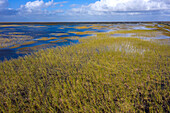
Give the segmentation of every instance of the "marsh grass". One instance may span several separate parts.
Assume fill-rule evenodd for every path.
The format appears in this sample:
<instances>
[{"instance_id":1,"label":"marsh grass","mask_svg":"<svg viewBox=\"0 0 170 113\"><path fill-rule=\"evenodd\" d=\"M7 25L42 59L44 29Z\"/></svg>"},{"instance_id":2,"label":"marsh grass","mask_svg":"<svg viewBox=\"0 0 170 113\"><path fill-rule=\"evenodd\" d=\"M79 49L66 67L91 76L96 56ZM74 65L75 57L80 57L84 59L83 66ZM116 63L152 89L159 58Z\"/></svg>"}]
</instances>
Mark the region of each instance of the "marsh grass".
<instances>
[{"instance_id":1,"label":"marsh grass","mask_svg":"<svg viewBox=\"0 0 170 113\"><path fill-rule=\"evenodd\" d=\"M31 25L25 25L26 27L39 28L47 27L48 26L43 26Z\"/></svg>"},{"instance_id":2,"label":"marsh grass","mask_svg":"<svg viewBox=\"0 0 170 113\"><path fill-rule=\"evenodd\" d=\"M17 37L12 35L13 36L10 36L7 38L0 37L0 48L4 48L11 47L14 45L23 43L33 38L34 37L24 35L18 36Z\"/></svg>"},{"instance_id":3,"label":"marsh grass","mask_svg":"<svg viewBox=\"0 0 170 113\"><path fill-rule=\"evenodd\" d=\"M18 27L23 25L0 25L0 27Z\"/></svg>"},{"instance_id":4,"label":"marsh grass","mask_svg":"<svg viewBox=\"0 0 170 113\"><path fill-rule=\"evenodd\" d=\"M68 39L69 39L75 40L76 38L76 40L81 38L77 36L71 36L73 37L68 37Z\"/></svg>"},{"instance_id":5,"label":"marsh grass","mask_svg":"<svg viewBox=\"0 0 170 113\"><path fill-rule=\"evenodd\" d=\"M156 37L162 34L161 32L154 30L120 30L116 31L110 32L110 34L114 34L118 33L123 34L134 34L131 36L137 37L135 36L140 37Z\"/></svg>"},{"instance_id":6,"label":"marsh grass","mask_svg":"<svg viewBox=\"0 0 170 113\"><path fill-rule=\"evenodd\" d=\"M78 35L83 35L90 34L94 34L98 32L93 31L85 31L79 32L71 31L68 33L72 33Z\"/></svg>"},{"instance_id":7,"label":"marsh grass","mask_svg":"<svg viewBox=\"0 0 170 113\"><path fill-rule=\"evenodd\" d=\"M109 37L109 34L98 34L98 36L80 39L80 44L64 47L59 47L45 50L41 50L29 56L24 56L26 57L0 63L0 111L3 112L166 112L170 111L170 89L169 85L170 65L169 59L170 53L170 49L169 45L161 45L157 43L134 38L123 38L121 37L117 38Z\"/></svg>"},{"instance_id":8,"label":"marsh grass","mask_svg":"<svg viewBox=\"0 0 170 113\"><path fill-rule=\"evenodd\" d=\"M67 33L58 33L57 36L66 36L70 34Z\"/></svg>"},{"instance_id":9,"label":"marsh grass","mask_svg":"<svg viewBox=\"0 0 170 113\"><path fill-rule=\"evenodd\" d=\"M38 41L29 41L25 42L21 44L17 44L9 48L17 48L21 46L22 45L28 45L36 43Z\"/></svg>"},{"instance_id":10,"label":"marsh grass","mask_svg":"<svg viewBox=\"0 0 170 113\"><path fill-rule=\"evenodd\" d=\"M35 40L46 41L56 39L58 38L55 37L42 37Z\"/></svg>"},{"instance_id":11,"label":"marsh grass","mask_svg":"<svg viewBox=\"0 0 170 113\"><path fill-rule=\"evenodd\" d=\"M66 33L51 33L51 35L60 36L66 36L70 34Z\"/></svg>"},{"instance_id":12,"label":"marsh grass","mask_svg":"<svg viewBox=\"0 0 170 113\"><path fill-rule=\"evenodd\" d=\"M30 47L26 47L20 48L18 50L26 51L24 50L30 50L30 53L32 49L32 51L35 50L37 51L39 49L44 49L49 47L53 45L54 44L43 44L34 46Z\"/></svg>"},{"instance_id":13,"label":"marsh grass","mask_svg":"<svg viewBox=\"0 0 170 113\"><path fill-rule=\"evenodd\" d=\"M86 26L77 26L73 28L80 29L88 29L92 27L88 26L90 27Z\"/></svg>"},{"instance_id":14,"label":"marsh grass","mask_svg":"<svg viewBox=\"0 0 170 113\"><path fill-rule=\"evenodd\" d=\"M8 34L13 35L17 35L26 34L23 32L10 32Z\"/></svg>"},{"instance_id":15,"label":"marsh grass","mask_svg":"<svg viewBox=\"0 0 170 113\"><path fill-rule=\"evenodd\" d=\"M56 40L54 41L50 41L50 43L54 43L61 42L67 42L67 40Z\"/></svg>"},{"instance_id":16,"label":"marsh grass","mask_svg":"<svg viewBox=\"0 0 170 113\"><path fill-rule=\"evenodd\" d=\"M156 39L152 40L152 41L162 45L170 45L170 38L166 39Z\"/></svg>"},{"instance_id":17,"label":"marsh grass","mask_svg":"<svg viewBox=\"0 0 170 113\"><path fill-rule=\"evenodd\" d=\"M158 32L159 31L163 32L164 35L169 36L170 36L170 26L169 25L161 24L156 24L153 26L154 25L150 26L152 25L148 26L145 27L149 28L156 28Z\"/></svg>"}]
</instances>

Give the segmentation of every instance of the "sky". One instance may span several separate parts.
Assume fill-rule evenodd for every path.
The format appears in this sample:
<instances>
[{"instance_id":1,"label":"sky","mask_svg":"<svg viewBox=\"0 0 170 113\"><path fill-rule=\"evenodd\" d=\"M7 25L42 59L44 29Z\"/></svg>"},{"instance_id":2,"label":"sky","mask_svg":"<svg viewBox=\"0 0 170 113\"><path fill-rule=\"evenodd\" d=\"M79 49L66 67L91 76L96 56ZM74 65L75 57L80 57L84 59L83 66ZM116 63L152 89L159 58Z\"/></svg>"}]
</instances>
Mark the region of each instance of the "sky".
<instances>
[{"instance_id":1,"label":"sky","mask_svg":"<svg viewBox=\"0 0 170 113\"><path fill-rule=\"evenodd\" d=\"M0 0L0 22L97 22L95 21L104 22L111 21L115 22L126 21L170 21L170 0Z\"/></svg>"}]
</instances>

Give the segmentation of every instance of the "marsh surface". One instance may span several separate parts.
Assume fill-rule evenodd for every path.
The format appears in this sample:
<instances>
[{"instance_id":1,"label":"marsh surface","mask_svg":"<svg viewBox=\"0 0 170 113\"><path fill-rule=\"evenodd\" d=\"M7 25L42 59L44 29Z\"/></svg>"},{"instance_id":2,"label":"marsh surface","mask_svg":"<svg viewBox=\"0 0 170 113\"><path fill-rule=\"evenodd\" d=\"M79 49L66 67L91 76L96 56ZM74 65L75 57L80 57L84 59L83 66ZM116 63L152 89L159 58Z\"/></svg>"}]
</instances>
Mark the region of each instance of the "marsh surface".
<instances>
[{"instance_id":1,"label":"marsh surface","mask_svg":"<svg viewBox=\"0 0 170 113\"><path fill-rule=\"evenodd\" d=\"M70 25L64 25L59 28L63 30L60 34L57 30L47 33L48 29L45 29L44 32L38 33L38 29L44 27L38 27L35 36L30 34L21 38L22 33L12 33L1 32L9 36L0 38L1 47L0 56L8 56L14 58L18 58L15 56L26 56L7 61L0 62L0 112L64 112L72 113L77 112L111 112L116 113L137 112L148 112L168 113L170 110L169 104L170 96L169 84L170 78L170 66L170 37L169 26L165 24L106 24L108 25L97 24L89 25L86 24L82 25L74 25L74 28ZM65 29L73 29L68 32L64 32ZM67 46L65 47L49 48L56 46ZM25 54L34 52L33 54L25 55ZM15 36L16 37L11 37L11 33ZM68 36L72 34L77 36ZM94 35L89 37L85 35ZM49 26L50 30L53 25ZM132 35L126 38L130 34Z\"/></svg>"},{"instance_id":2,"label":"marsh surface","mask_svg":"<svg viewBox=\"0 0 170 113\"><path fill-rule=\"evenodd\" d=\"M111 36L116 37L136 37L144 39L168 39L170 38L169 33L169 27L153 23L151 24L144 24L139 23L141 24L61 24L55 25L29 24L0 24L0 60L2 61L5 59L17 58L33 52L42 49L50 48L60 46L65 46L79 43L79 38L84 37L90 36L94 36L101 32L107 32L111 33ZM154 32L146 34L142 32L141 32L137 34L135 33L139 30L152 31L157 31L156 33ZM134 32L129 32L129 31L133 31Z\"/></svg>"}]
</instances>

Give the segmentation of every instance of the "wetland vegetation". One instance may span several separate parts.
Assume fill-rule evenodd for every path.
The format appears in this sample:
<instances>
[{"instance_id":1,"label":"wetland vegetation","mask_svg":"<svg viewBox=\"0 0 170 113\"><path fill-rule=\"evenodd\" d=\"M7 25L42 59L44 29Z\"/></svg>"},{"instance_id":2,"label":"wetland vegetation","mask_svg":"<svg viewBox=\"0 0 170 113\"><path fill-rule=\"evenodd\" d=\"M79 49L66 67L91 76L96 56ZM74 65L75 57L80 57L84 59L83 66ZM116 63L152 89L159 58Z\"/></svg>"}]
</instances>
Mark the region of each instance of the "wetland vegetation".
<instances>
[{"instance_id":1,"label":"wetland vegetation","mask_svg":"<svg viewBox=\"0 0 170 113\"><path fill-rule=\"evenodd\" d=\"M51 48L43 49L20 58L16 59L7 60L0 63L0 111L3 112L114 112L169 112L170 110L170 67L170 49L169 38L163 39L157 37L164 36L168 37L169 32L167 26L165 31L164 28L158 28L149 24L147 29L124 29L129 25L123 25L119 26L119 30L108 32L95 32L96 36L91 36L83 38L79 38L76 36L70 36L70 40L79 40L78 44L73 44L62 47L59 46ZM51 41L50 43L55 45L55 41L58 43L63 43L62 40L51 40L45 37L42 41ZM132 33L131 37L114 37L113 34L127 34ZM31 47L27 47L27 49L34 49L43 46L41 45ZM111 25L106 26L113 30L118 29ZM24 48L19 48L23 53L27 50ZM81 25L78 29L86 28L91 29ZM63 41L67 41L69 37L64 39ZM45 46L49 46L47 43Z\"/></svg>"}]
</instances>

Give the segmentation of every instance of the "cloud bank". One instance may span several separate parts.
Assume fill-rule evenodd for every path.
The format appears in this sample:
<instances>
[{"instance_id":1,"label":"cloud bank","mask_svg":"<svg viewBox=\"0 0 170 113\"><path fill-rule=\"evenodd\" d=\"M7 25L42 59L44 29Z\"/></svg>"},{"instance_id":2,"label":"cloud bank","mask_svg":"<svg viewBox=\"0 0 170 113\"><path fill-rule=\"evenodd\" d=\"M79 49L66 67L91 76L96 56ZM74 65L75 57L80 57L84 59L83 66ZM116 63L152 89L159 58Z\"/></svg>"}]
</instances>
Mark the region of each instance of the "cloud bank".
<instances>
[{"instance_id":1,"label":"cloud bank","mask_svg":"<svg viewBox=\"0 0 170 113\"><path fill-rule=\"evenodd\" d=\"M8 4L9 4L8 0L0 0L0 21L6 21L10 20L11 21L26 20L24 21L33 20L38 21L42 19L44 20L50 18L50 19L62 14L65 11L61 9L60 10L60 6L65 3L67 3L67 1L58 2L54 2L54 0L49 0L45 2L45 0L39 0L29 1L19 7L15 9L11 8L8 8Z\"/></svg>"},{"instance_id":2,"label":"cloud bank","mask_svg":"<svg viewBox=\"0 0 170 113\"><path fill-rule=\"evenodd\" d=\"M28 0L25 4L19 5L21 6L15 9L9 8L8 9L8 4L9 4L8 0L0 0L0 21L140 21L138 20L145 21L160 21L162 20L169 21L170 17L170 0L96 0L96 2L92 3L92 2L87 5L83 5L75 4L73 4L78 2L76 1L73 3L67 4L63 6L64 3L67 3L67 1L58 2L54 2L58 0Z\"/></svg>"},{"instance_id":3,"label":"cloud bank","mask_svg":"<svg viewBox=\"0 0 170 113\"><path fill-rule=\"evenodd\" d=\"M52 0L45 2L42 0L37 0L30 2L32 1L27 2L26 4L22 5L18 8L16 9L8 8L8 0L0 0L0 15L7 16L16 15L20 16L29 15L37 15L35 14L42 15L48 15L61 13L64 11L62 10L58 10L56 5L60 4L59 5L66 3L67 3L66 1L60 2L54 2L54 0ZM51 8L51 10L48 10L46 9Z\"/></svg>"},{"instance_id":4,"label":"cloud bank","mask_svg":"<svg viewBox=\"0 0 170 113\"><path fill-rule=\"evenodd\" d=\"M116 12L122 13L120 12L138 12L143 11L143 12L159 10L169 10L170 8L170 1L166 0L100 0L90 4L86 6L84 6L84 5L78 8L73 8L72 11L76 13L86 14L95 15L113 14Z\"/></svg>"}]
</instances>

